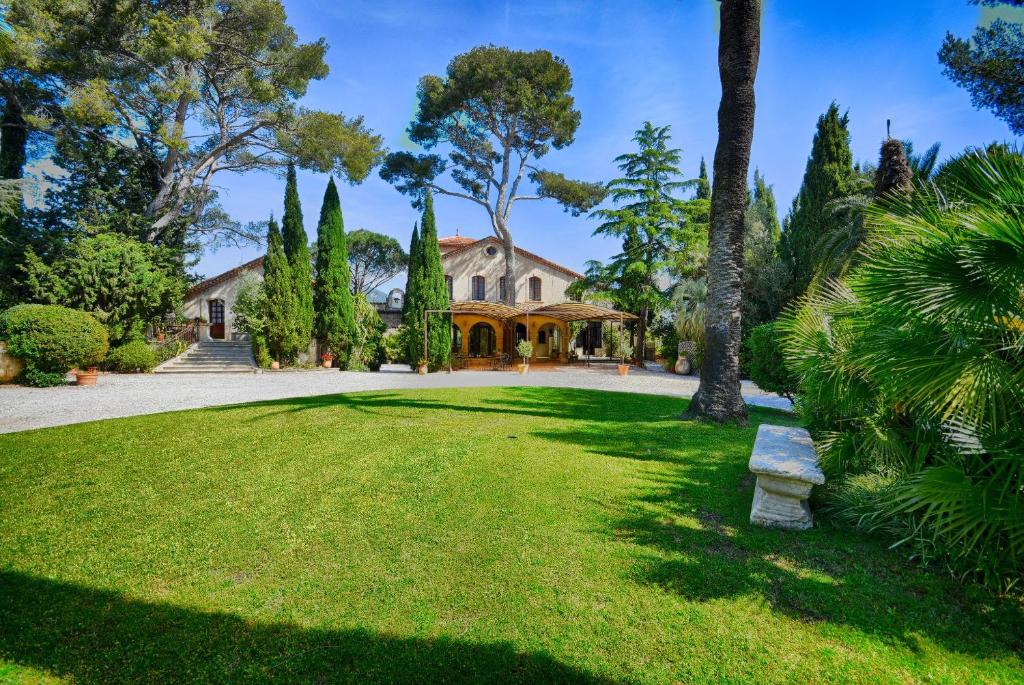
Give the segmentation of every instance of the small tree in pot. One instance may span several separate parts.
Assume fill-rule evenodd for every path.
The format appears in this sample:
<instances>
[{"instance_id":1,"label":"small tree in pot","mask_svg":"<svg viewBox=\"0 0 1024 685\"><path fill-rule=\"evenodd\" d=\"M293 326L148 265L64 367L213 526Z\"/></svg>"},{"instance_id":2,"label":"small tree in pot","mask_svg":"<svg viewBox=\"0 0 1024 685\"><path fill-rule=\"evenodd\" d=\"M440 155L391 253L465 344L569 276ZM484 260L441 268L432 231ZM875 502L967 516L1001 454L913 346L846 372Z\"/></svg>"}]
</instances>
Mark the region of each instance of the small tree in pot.
<instances>
[{"instance_id":1,"label":"small tree in pot","mask_svg":"<svg viewBox=\"0 0 1024 685\"><path fill-rule=\"evenodd\" d=\"M526 373L529 369L529 361L532 357L534 349L531 341L527 340L522 340L516 344L516 351L523 361L518 365L518 369L521 374Z\"/></svg>"}]
</instances>

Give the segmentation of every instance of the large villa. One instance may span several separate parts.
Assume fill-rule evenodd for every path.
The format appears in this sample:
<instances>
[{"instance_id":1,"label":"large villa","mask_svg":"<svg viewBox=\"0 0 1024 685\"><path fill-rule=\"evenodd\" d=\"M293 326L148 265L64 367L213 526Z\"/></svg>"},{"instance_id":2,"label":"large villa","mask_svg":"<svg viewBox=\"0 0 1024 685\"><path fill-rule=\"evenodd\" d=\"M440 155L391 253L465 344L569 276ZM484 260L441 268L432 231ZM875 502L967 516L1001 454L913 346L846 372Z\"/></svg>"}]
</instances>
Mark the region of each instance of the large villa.
<instances>
[{"instance_id":1,"label":"large villa","mask_svg":"<svg viewBox=\"0 0 1024 685\"><path fill-rule=\"evenodd\" d=\"M498 362L511 360L519 340L530 339L534 349L533 362L565 363L574 358L604 354L603 322L630 320L632 315L572 299L566 292L571 283L584 277L580 273L517 246L516 307L504 304L507 286L504 274L504 260L500 242L492 236L479 239L457 235L438 239L451 305L450 311L429 313L429 326L438 325L451 317L453 355L469 368L488 368ZM261 257L198 283L188 291L182 313L190 319L205 318L209 323L209 337L214 340L239 340L245 337L234 328L234 304L244 276L249 272L262 277L263 261ZM399 326L403 292L397 288L375 304L390 330ZM570 332L571 322L585 322L573 337Z\"/></svg>"}]
</instances>

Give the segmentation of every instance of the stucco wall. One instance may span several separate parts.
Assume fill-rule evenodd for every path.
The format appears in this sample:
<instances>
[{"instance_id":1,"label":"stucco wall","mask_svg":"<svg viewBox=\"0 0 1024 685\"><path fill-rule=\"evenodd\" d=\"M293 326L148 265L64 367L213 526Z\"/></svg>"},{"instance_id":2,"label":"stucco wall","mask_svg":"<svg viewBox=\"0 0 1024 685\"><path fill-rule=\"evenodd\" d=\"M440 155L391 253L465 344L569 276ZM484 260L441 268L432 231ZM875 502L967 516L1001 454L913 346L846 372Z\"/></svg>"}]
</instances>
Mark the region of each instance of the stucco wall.
<instances>
[{"instance_id":1,"label":"stucco wall","mask_svg":"<svg viewBox=\"0 0 1024 685\"><path fill-rule=\"evenodd\" d=\"M263 274L263 266L258 266L223 282L216 284L186 300L183 306L183 315L189 319L201 317L209 319L209 308L208 301L216 299L223 299L225 304L225 339L244 339L243 335L234 330L234 307L237 295L246 273L253 273L262 278Z\"/></svg>"},{"instance_id":2,"label":"stucco wall","mask_svg":"<svg viewBox=\"0 0 1024 685\"><path fill-rule=\"evenodd\" d=\"M442 260L445 274L453 279L453 301L472 300L472 276L479 275L485 278L486 301L499 302L499 278L504 275L505 263L502 248L494 242L487 242L481 245L476 245L457 254L445 255ZM565 273L519 255L517 261L516 305L522 307L530 307L569 301L564 291L575 280ZM529 301L528 280L535 276L541 278L541 301ZM494 256L486 253L487 247L496 247Z\"/></svg>"}]
</instances>

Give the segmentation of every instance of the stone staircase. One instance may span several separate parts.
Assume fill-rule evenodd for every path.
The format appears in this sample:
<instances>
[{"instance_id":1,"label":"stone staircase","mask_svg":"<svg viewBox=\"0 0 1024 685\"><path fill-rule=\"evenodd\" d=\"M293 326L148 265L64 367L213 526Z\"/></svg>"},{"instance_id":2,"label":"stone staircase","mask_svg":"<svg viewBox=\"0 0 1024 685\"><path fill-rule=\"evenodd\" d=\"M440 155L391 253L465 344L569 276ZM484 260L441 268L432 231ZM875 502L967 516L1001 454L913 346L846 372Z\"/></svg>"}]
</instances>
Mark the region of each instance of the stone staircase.
<instances>
[{"instance_id":1,"label":"stone staircase","mask_svg":"<svg viewBox=\"0 0 1024 685\"><path fill-rule=\"evenodd\" d=\"M257 368L253 359L250 341L200 341L177 357L171 359L154 369L154 373L227 373L252 372Z\"/></svg>"}]
</instances>

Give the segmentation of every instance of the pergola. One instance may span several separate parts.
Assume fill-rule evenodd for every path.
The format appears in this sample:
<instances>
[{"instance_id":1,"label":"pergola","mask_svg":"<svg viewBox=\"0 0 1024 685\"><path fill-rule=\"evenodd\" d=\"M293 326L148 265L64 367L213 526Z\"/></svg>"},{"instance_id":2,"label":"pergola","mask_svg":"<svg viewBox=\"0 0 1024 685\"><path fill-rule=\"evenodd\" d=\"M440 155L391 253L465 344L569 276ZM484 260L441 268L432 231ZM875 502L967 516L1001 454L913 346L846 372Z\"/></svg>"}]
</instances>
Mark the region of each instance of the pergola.
<instances>
[{"instance_id":1,"label":"pergola","mask_svg":"<svg viewBox=\"0 0 1024 685\"><path fill-rule=\"evenodd\" d=\"M452 303L448 310L424 310L424 359L428 354L428 331L430 314L476 314L490 317L504 323L522 316L526 318L526 325L528 330L530 315L542 315L568 322L587 321L588 351L590 328L588 324L592 321L619 321L620 336L625 321L634 321L640 319L636 315L583 302L566 302L531 308L522 308L494 302L478 301L461 301ZM586 361L589 365L589 351Z\"/></svg>"}]
</instances>

